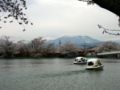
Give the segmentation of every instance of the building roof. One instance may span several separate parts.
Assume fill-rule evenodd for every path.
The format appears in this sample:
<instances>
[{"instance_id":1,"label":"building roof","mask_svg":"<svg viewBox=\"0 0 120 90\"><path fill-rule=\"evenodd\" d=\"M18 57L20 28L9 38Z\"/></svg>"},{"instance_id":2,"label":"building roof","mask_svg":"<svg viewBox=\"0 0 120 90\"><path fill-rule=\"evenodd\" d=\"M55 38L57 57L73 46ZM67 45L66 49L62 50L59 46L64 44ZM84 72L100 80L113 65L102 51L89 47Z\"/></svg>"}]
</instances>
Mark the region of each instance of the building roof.
<instances>
[{"instance_id":1,"label":"building roof","mask_svg":"<svg viewBox=\"0 0 120 90\"><path fill-rule=\"evenodd\" d=\"M94 50L95 51L100 50L98 49L102 46L97 46L88 50L90 51Z\"/></svg>"},{"instance_id":2,"label":"building roof","mask_svg":"<svg viewBox=\"0 0 120 90\"><path fill-rule=\"evenodd\" d=\"M120 51L110 51L112 52L107 52L99 53L96 55L105 55L116 54L120 54Z\"/></svg>"}]
</instances>

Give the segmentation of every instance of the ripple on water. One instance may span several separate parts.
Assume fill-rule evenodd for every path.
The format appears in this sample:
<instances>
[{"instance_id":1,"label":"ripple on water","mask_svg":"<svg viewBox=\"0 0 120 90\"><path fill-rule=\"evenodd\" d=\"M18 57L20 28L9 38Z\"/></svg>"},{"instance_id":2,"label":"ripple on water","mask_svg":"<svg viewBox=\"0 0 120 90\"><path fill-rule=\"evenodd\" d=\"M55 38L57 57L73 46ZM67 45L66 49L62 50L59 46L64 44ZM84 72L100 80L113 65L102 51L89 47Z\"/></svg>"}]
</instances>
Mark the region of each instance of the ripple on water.
<instances>
[{"instance_id":1,"label":"ripple on water","mask_svg":"<svg viewBox=\"0 0 120 90\"><path fill-rule=\"evenodd\" d=\"M104 69L99 71L93 70L85 70L85 65L74 65L73 63L73 59L69 59L65 60L61 59L50 59L46 60L25 60L19 61L21 60L5 61L0 61L0 90L89 90L119 90L120 83L120 69L119 71L120 65L114 61L114 62L107 59L103 59L102 61L104 65ZM119 62L118 59L117 62Z\"/></svg>"}]
</instances>

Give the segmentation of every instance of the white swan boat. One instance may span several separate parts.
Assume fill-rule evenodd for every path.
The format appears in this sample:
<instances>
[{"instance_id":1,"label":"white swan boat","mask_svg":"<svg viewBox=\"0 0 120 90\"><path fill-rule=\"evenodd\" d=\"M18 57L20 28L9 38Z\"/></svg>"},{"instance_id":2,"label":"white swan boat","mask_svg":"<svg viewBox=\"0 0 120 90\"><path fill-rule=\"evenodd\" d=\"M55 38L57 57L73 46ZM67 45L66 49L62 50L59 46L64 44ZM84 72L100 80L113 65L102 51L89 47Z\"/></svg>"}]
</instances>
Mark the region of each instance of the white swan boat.
<instances>
[{"instance_id":1,"label":"white swan boat","mask_svg":"<svg viewBox=\"0 0 120 90\"><path fill-rule=\"evenodd\" d=\"M76 57L74 61L74 64L86 64L87 60L85 57Z\"/></svg>"},{"instance_id":2,"label":"white swan boat","mask_svg":"<svg viewBox=\"0 0 120 90\"><path fill-rule=\"evenodd\" d=\"M89 70L95 69L93 70L98 69L103 69L104 65L101 63L100 59L89 59L88 61L87 59L86 68L84 69Z\"/></svg>"}]
</instances>

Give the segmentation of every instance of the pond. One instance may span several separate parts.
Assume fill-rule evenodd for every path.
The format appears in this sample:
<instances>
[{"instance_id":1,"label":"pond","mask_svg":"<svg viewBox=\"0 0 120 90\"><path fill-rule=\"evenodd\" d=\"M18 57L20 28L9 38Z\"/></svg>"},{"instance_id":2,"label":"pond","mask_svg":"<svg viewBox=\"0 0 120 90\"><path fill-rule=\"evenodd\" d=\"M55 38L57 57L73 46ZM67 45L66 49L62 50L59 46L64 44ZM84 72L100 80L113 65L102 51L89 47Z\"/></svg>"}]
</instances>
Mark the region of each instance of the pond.
<instances>
[{"instance_id":1,"label":"pond","mask_svg":"<svg viewBox=\"0 0 120 90\"><path fill-rule=\"evenodd\" d=\"M4 59L0 59L0 90L119 90L120 84L120 60L118 59L101 59L101 61L104 65L104 69L102 70L85 70L85 65L77 65L73 64L74 58L63 59L57 58L46 58L42 59Z\"/></svg>"}]
</instances>

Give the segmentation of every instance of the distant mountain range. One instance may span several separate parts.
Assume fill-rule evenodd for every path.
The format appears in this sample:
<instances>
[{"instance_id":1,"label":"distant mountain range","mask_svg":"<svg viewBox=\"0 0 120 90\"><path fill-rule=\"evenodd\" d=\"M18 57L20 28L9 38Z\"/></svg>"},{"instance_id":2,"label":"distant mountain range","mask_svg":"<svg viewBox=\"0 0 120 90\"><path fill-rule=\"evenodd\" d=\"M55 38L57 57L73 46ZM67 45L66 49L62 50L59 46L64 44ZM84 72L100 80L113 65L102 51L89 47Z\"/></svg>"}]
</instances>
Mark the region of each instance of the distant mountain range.
<instances>
[{"instance_id":1,"label":"distant mountain range","mask_svg":"<svg viewBox=\"0 0 120 90\"><path fill-rule=\"evenodd\" d=\"M66 35L68 36L65 36L58 38L54 40L50 40L46 42L49 43L55 43L55 44L57 47L60 43L61 45L67 42L67 41L71 41L69 42L73 43L81 48L83 48L85 44L87 46L92 46L101 45L103 42L92 38L88 36L82 36L78 35L74 36Z\"/></svg>"}]
</instances>

